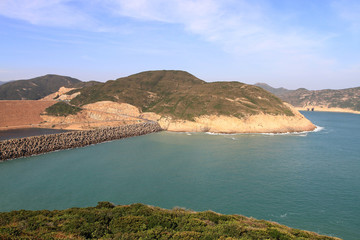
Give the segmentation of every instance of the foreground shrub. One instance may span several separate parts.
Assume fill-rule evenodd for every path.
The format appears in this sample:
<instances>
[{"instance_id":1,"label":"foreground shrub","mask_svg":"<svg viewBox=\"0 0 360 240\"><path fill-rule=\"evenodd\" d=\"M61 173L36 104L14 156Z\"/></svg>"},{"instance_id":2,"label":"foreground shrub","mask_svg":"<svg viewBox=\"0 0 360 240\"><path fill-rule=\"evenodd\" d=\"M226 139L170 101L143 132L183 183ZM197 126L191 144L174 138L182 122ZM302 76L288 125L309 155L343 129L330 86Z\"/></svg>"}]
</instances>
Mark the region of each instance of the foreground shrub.
<instances>
[{"instance_id":1,"label":"foreground shrub","mask_svg":"<svg viewBox=\"0 0 360 240\"><path fill-rule=\"evenodd\" d=\"M238 215L224 215L209 211L198 213L181 209L167 210L140 204L136 204L125 206L119 206L106 202L100 202L96 207L84 208L74 208L58 211L24 211L26 210L0 213L0 239L144 239L201 239L205 240L218 239L272 239L284 240L297 239L337 239L331 237L323 236L310 232L294 229L275 223L246 217Z\"/></svg>"}]
</instances>

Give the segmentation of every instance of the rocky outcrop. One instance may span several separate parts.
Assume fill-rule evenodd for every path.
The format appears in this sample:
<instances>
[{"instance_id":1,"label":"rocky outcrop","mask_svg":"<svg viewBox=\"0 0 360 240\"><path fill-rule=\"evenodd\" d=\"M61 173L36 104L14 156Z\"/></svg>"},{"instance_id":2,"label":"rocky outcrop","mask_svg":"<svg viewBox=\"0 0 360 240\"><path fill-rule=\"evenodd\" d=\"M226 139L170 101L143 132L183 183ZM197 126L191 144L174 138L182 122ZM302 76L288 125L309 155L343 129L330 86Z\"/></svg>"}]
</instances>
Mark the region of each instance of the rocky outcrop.
<instances>
[{"instance_id":1,"label":"rocky outcrop","mask_svg":"<svg viewBox=\"0 0 360 240\"><path fill-rule=\"evenodd\" d=\"M74 98L80 94L80 92L77 92L70 95L67 95L68 92L77 88L72 88L60 87L58 91L47 96L39 100L45 101L60 100L70 100Z\"/></svg>"},{"instance_id":2,"label":"rocky outcrop","mask_svg":"<svg viewBox=\"0 0 360 240\"><path fill-rule=\"evenodd\" d=\"M157 122L147 122L143 123L123 126L117 127L103 128L95 130L77 131L55 134L30 137L0 141L0 161L40 154L57 150L81 147L106 141L108 141L147 134L160 131L162 130Z\"/></svg>"}]
</instances>

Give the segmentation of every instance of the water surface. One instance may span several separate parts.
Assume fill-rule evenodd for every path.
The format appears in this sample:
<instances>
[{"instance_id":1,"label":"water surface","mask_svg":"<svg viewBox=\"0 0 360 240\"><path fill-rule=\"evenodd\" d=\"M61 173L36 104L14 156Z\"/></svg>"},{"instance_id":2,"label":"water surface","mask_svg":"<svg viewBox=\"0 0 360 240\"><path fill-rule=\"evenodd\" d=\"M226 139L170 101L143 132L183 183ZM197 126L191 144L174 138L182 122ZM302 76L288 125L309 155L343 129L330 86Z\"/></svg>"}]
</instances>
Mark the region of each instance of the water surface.
<instances>
[{"instance_id":1,"label":"water surface","mask_svg":"<svg viewBox=\"0 0 360 240\"><path fill-rule=\"evenodd\" d=\"M304 112L315 124L325 128L319 132L284 135L241 134L237 135L212 135L200 133L170 133L164 132L109 142L91 146L9 161L0 164L0 211L8 211L18 209L63 209L71 207L95 206L98 201L109 201L117 204L142 203L168 208L178 206L200 211L209 209L226 214L241 214L257 218L275 221L293 227L348 239L360 239L358 227L360 223L360 125L360 115L337 113Z\"/></svg>"},{"instance_id":2,"label":"water surface","mask_svg":"<svg viewBox=\"0 0 360 240\"><path fill-rule=\"evenodd\" d=\"M57 133L68 132L68 130L55 129L35 128L24 128L22 129L2 130L0 130L0 141L3 140L15 138L19 138L26 137L44 135L53 134Z\"/></svg>"}]
</instances>

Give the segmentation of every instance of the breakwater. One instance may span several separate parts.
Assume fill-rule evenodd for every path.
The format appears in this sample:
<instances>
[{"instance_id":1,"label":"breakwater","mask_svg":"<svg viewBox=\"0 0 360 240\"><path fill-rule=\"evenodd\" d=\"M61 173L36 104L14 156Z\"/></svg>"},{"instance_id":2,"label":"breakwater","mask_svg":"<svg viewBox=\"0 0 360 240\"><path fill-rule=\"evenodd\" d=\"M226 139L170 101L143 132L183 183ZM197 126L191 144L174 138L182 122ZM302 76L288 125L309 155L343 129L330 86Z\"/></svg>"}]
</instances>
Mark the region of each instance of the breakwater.
<instances>
[{"instance_id":1,"label":"breakwater","mask_svg":"<svg viewBox=\"0 0 360 240\"><path fill-rule=\"evenodd\" d=\"M36 136L0 141L0 161L22 157L30 156L58 150L76 148L108 141L130 137L144 135L150 133L157 132L162 130L160 126L157 122L146 122L137 124L91 130L81 131L77 131L55 134Z\"/></svg>"}]
</instances>

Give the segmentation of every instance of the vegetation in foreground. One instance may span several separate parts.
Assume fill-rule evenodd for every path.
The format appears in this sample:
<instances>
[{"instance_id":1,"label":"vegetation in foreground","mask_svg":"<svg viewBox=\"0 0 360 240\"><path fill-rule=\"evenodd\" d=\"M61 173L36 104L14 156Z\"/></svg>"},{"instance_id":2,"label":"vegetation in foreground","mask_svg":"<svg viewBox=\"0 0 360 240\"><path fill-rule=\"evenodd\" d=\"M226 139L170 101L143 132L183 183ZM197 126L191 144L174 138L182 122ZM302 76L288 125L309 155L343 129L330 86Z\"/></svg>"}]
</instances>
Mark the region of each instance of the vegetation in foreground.
<instances>
[{"instance_id":1,"label":"vegetation in foreground","mask_svg":"<svg viewBox=\"0 0 360 240\"><path fill-rule=\"evenodd\" d=\"M59 102L49 107L45 110L48 115L57 116L65 116L77 114L78 112L82 110L81 108L74 106L72 106L64 102Z\"/></svg>"},{"instance_id":2,"label":"vegetation in foreground","mask_svg":"<svg viewBox=\"0 0 360 240\"><path fill-rule=\"evenodd\" d=\"M0 213L0 239L118 239L229 239L312 239L336 239L311 232L294 229L272 222L250 218L238 215L223 215L211 211L199 212L194 212L182 209L167 210L140 204L136 204L121 206L116 206L108 202L100 202L96 207L82 208L73 208L65 210L55 210L27 211L23 210L4 213Z\"/></svg>"}]
</instances>

